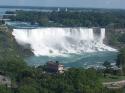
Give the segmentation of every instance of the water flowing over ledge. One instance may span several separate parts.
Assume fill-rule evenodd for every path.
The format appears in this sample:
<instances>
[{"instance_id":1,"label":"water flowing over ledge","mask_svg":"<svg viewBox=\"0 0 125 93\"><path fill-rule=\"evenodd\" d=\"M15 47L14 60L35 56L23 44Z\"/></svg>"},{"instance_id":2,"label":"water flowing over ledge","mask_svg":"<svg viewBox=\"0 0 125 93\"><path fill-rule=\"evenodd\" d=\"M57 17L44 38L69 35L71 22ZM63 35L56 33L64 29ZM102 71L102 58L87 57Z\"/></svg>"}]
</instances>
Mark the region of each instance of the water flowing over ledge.
<instances>
[{"instance_id":1,"label":"water flowing over ledge","mask_svg":"<svg viewBox=\"0 0 125 93\"><path fill-rule=\"evenodd\" d=\"M13 34L16 40L19 44L24 46L28 44L31 48L33 52L36 56L57 56L65 54L76 53L92 52L103 51L116 51L116 49L114 49L104 44L103 41L105 38L105 29L103 28L98 29L90 28L58 28L54 27L56 28L46 28L28 29L14 29L12 34Z\"/></svg>"}]
</instances>

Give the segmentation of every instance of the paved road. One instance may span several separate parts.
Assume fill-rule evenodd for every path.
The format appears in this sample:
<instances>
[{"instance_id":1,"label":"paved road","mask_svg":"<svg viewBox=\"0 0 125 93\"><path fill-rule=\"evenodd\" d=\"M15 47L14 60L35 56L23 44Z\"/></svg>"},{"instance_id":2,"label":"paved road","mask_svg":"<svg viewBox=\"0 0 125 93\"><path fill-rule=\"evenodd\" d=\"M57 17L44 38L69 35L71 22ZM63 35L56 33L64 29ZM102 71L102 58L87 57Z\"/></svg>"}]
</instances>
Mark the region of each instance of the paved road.
<instances>
[{"instance_id":1,"label":"paved road","mask_svg":"<svg viewBox=\"0 0 125 93\"><path fill-rule=\"evenodd\" d=\"M110 82L107 82L103 83L104 86L108 88L115 88L113 89L117 88L121 88L125 86L125 80L121 80L123 81Z\"/></svg>"}]
</instances>

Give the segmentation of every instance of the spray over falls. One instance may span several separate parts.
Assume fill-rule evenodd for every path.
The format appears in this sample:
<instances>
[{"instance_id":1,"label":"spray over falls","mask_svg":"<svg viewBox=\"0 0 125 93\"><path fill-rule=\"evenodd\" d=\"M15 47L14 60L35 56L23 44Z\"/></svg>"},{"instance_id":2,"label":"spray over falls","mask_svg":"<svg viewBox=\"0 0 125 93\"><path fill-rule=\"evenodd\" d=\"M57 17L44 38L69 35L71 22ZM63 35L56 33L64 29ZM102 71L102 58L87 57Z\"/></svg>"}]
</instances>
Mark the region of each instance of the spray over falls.
<instances>
[{"instance_id":1,"label":"spray over falls","mask_svg":"<svg viewBox=\"0 0 125 93\"><path fill-rule=\"evenodd\" d=\"M12 34L13 34L17 42L21 45L25 46L26 44L30 45L31 48L33 52L36 56L44 56L59 55L73 53L81 53L88 52L105 51L114 51L116 50L104 44L103 45L103 41L105 37L105 29L103 28L99 29L99 31L93 29L95 28L38 28L36 29L14 29Z\"/></svg>"}]
</instances>

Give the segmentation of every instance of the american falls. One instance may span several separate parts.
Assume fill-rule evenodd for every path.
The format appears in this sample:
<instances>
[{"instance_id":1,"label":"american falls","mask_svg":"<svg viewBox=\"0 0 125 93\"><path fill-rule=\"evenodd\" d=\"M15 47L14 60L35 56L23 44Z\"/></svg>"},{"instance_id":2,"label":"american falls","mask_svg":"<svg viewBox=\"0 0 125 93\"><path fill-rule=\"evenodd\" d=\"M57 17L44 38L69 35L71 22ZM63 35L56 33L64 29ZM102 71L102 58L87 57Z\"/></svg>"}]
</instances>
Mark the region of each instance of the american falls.
<instances>
[{"instance_id":1,"label":"american falls","mask_svg":"<svg viewBox=\"0 0 125 93\"><path fill-rule=\"evenodd\" d=\"M60 55L74 53L94 52L99 51L114 51L116 50L104 44L103 42L105 38L105 29L103 28L96 29L94 28L61 28L57 27L53 28L54 27L47 27L49 28L45 28L27 29L14 29L12 33L13 34L15 38L18 43L19 44L23 46L28 45L30 45L30 47L33 53L37 56L43 56Z\"/></svg>"}]
</instances>

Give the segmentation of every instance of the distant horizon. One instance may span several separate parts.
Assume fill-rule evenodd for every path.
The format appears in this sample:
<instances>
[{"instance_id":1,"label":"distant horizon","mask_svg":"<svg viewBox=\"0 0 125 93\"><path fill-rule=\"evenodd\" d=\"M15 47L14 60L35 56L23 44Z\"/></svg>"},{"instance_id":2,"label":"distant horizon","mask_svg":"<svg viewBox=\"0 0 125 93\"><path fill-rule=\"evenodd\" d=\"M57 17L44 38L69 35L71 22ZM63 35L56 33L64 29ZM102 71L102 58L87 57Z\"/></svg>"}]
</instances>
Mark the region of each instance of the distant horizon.
<instances>
[{"instance_id":1,"label":"distant horizon","mask_svg":"<svg viewBox=\"0 0 125 93\"><path fill-rule=\"evenodd\" d=\"M69 7L76 8L94 8L109 9L125 9L125 0L0 0L0 6L22 6L37 7L67 7L71 8Z\"/></svg>"},{"instance_id":2,"label":"distant horizon","mask_svg":"<svg viewBox=\"0 0 125 93\"><path fill-rule=\"evenodd\" d=\"M30 8L28 9L33 8L37 8L35 9L44 8L67 8L80 9L101 9L114 10L125 10L124 8L107 8L93 7L74 7L66 6L68 7L64 6L27 6L19 5L21 6L11 5L0 5L0 8Z\"/></svg>"}]
</instances>

